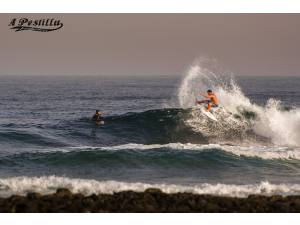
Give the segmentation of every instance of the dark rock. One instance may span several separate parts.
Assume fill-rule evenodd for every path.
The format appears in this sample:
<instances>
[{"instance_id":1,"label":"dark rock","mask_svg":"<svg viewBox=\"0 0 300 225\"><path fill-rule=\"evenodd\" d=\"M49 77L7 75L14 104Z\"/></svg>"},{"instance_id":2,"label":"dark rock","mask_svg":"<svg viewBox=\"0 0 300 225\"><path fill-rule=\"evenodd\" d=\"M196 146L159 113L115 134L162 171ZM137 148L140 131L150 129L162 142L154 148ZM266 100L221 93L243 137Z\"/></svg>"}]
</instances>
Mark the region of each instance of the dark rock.
<instances>
[{"instance_id":1,"label":"dark rock","mask_svg":"<svg viewBox=\"0 0 300 225\"><path fill-rule=\"evenodd\" d=\"M163 193L160 189L156 188L149 188L145 190L145 193Z\"/></svg>"},{"instance_id":2,"label":"dark rock","mask_svg":"<svg viewBox=\"0 0 300 225\"><path fill-rule=\"evenodd\" d=\"M32 192L33 193L28 193L27 196L28 199L37 199L41 197L42 195L38 193Z\"/></svg>"},{"instance_id":3,"label":"dark rock","mask_svg":"<svg viewBox=\"0 0 300 225\"><path fill-rule=\"evenodd\" d=\"M19 213L24 212L29 212L28 209L29 209L28 205L24 202L20 202L22 203L17 203L15 206L14 204L13 211L18 213L19 211Z\"/></svg>"},{"instance_id":4,"label":"dark rock","mask_svg":"<svg viewBox=\"0 0 300 225\"><path fill-rule=\"evenodd\" d=\"M86 197L82 199L82 206L84 207L91 208L95 203L94 204L94 199L90 197Z\"/></svg>"},{"instance_id":5,"label":"dark rock","mask_svg":"<svg viewBox=\"0 0 300 225\"><path fill-rule=\"evenodd\" d=\"M95 194L93 194L89 197L91 198L95 201L99 200L99 197Z\"/></svg>"},{"instance_id":6,"label":"dark rock","mask_svg":"<svg viewBox=\"0 0 300 225\"><path fill-rule=\"evenodd\" d=\"M139 192L127 191L111 194L104 194L85 196L81 194L73 194L67 189L58 189L55 194L45 195L41 195L37 193L28 193L27 196L12 196L8 198L0 198L0 212L300 212L300 196L289 196L285 197L277 195L273 196L251 195L247 198L238 198L204 195L197 195L189 193L182 193L168 194L164 193L159 189L148 189L144 192Z\"/></svg>"},{"instance_id":7,"label":"dark rock","mask_svg":"<svg viewBox=\"0 0 300 225\"><path fill-rule=\"evenodd\" d=\"M69 196L73 194L70 192L71 191L65 188L59 188L58 190L57 188L56 195L61 196Z\"/></svg>"}]
</instances>

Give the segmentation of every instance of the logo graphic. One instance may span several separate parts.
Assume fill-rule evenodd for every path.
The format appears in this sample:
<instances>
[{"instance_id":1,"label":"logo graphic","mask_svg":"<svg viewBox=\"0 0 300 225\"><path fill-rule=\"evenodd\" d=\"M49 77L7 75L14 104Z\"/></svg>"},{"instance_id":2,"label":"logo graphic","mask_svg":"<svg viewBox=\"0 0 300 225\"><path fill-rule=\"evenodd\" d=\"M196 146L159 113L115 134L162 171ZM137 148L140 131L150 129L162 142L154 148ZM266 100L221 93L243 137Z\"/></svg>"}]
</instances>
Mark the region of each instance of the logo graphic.
<instances>
[{"instance_id":1,"label":"logo graphic","mask_svg":"<svg viewBox=\"0 0 300 225\"><path fill-rule=\"evenodd\" d=\"M12 19L8 26L12 28L9 29L12 29L16 31L23 31L27 30L43 32L48 32L57 30L63 27L63 23L59 20L55 19L40 19L34 20L26 18L21 18L19 19L15 18L13 19Z\"/></svg>"}]
</instances>

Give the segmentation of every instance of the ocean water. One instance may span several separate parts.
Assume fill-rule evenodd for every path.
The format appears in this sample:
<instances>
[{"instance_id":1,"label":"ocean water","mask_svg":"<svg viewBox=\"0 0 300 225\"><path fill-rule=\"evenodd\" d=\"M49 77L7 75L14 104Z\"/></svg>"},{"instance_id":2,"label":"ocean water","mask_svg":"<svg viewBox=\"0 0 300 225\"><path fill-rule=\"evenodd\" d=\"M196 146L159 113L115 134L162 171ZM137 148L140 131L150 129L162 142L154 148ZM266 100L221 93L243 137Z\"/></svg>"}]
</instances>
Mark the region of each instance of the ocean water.
<instances>
[{"instance_id":1,"label":"ocean water","mask_svg":"<svg viewBox=\"0 0 300 225\"><path fill-rule=\"evenodd\" d=\"M0 76L0 197L36 191L49 194L59 187L65 187L84 194L97 193L110 193L123 190L142 191L149 187L157 187L168 193L175 192L186 192L245 197L250 194L276 194L289 195L300 194L300 77L272 77L256 76L228 78L197 65L192 67L183 76L73 76ZM223 110L217 116L218 122L212 121L201 114L194 104L200 90L204 91L208 88L214 89L218 96ZM105 114L105 125L98 126L90 119L96 109L100 109Z\"/></svg>"}]
</instances>

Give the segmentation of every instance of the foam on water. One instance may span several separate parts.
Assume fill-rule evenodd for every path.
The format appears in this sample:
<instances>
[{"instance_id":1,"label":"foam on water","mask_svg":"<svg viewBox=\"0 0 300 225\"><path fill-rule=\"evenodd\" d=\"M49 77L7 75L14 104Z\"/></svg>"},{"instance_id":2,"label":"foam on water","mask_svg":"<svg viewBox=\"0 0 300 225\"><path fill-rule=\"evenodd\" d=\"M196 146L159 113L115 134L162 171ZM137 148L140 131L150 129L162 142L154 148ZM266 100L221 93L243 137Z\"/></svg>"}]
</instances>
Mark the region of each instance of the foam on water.
<instances>
[{"instance_id":1,"label":"foam on water","mask_svg":"<svg viewBox=\"0 0 300 225\"><path fill-rule=\"evenodd\" d=\"M300 194L300 185L296 184L272 184L266 181L257 184L239 185L202 183L197 185L189 186L170 184L159 184L137 183L133 183L113 181L102 181L83 179L74 179L65 177L49 176L43 176L41 177L15 177L3 179L0 179L0 197L7 197L15 194L24 195L30 192L38 192L43 194L47 194L55 192L57 188L67 188L74 193L81 193L85 195L104 193L109 194L116 192L131 190L137 192L141 192L149 188L158 188L167 193L172 193L185 192L197 194L209 194L222 196L245 197L251 194L274 195L278 194L285 195L295 195Z\"/></svg>"},{"instance_id":2,"label":"foam on water","mask_svg":"<svg viewBox=\"0 0 300 225\"><path fill-rule=\"evenodd\" d=\"M211 136L214 132L219 137L228 132L229 129L234 130L235 133L241 133L248 129L253 131L258 135L270 139L273 144L284 146L300 146L300 108L294 108L288 111L282 110L280 101L270 98L265 106L260 106L251 102L244 94L241 89L231 77L230 79L222 74L215 73L198 63L193 65L187 73L182 82L178 92L179 103L182 108L195 107L195 99L199 96L199 92L204 92L208 89L213 89L219 98L220 104L226 113L219 113L221 118L218 124L211 125L211 121L201 116L199 112L191 114L191 118L186 122L196 131L198 131L207 136ZM250 119L245 118L242 112L249 112L253 113L254 117ZM237 115L239 120L235 119Z\"/></svg>"}]
</instances>

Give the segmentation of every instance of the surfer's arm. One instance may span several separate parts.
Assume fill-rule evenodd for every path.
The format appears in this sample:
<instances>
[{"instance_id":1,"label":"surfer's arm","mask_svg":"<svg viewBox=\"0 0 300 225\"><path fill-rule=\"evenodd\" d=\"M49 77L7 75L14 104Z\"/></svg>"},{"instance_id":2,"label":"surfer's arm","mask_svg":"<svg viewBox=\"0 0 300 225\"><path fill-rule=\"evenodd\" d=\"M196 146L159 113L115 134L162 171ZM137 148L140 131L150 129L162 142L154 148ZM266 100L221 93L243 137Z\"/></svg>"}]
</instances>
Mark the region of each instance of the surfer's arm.
<instances>
[{"instance_id":1,"label":"surfer's arm","mask_svg":"<svg viewBox=\"0 0 300 225\"><path fill-rule=\"evenodd\" d=\"M211 98L209 96L204 94L200 93L200 95L206 98Z\"/></svg>"}]
</instances>

